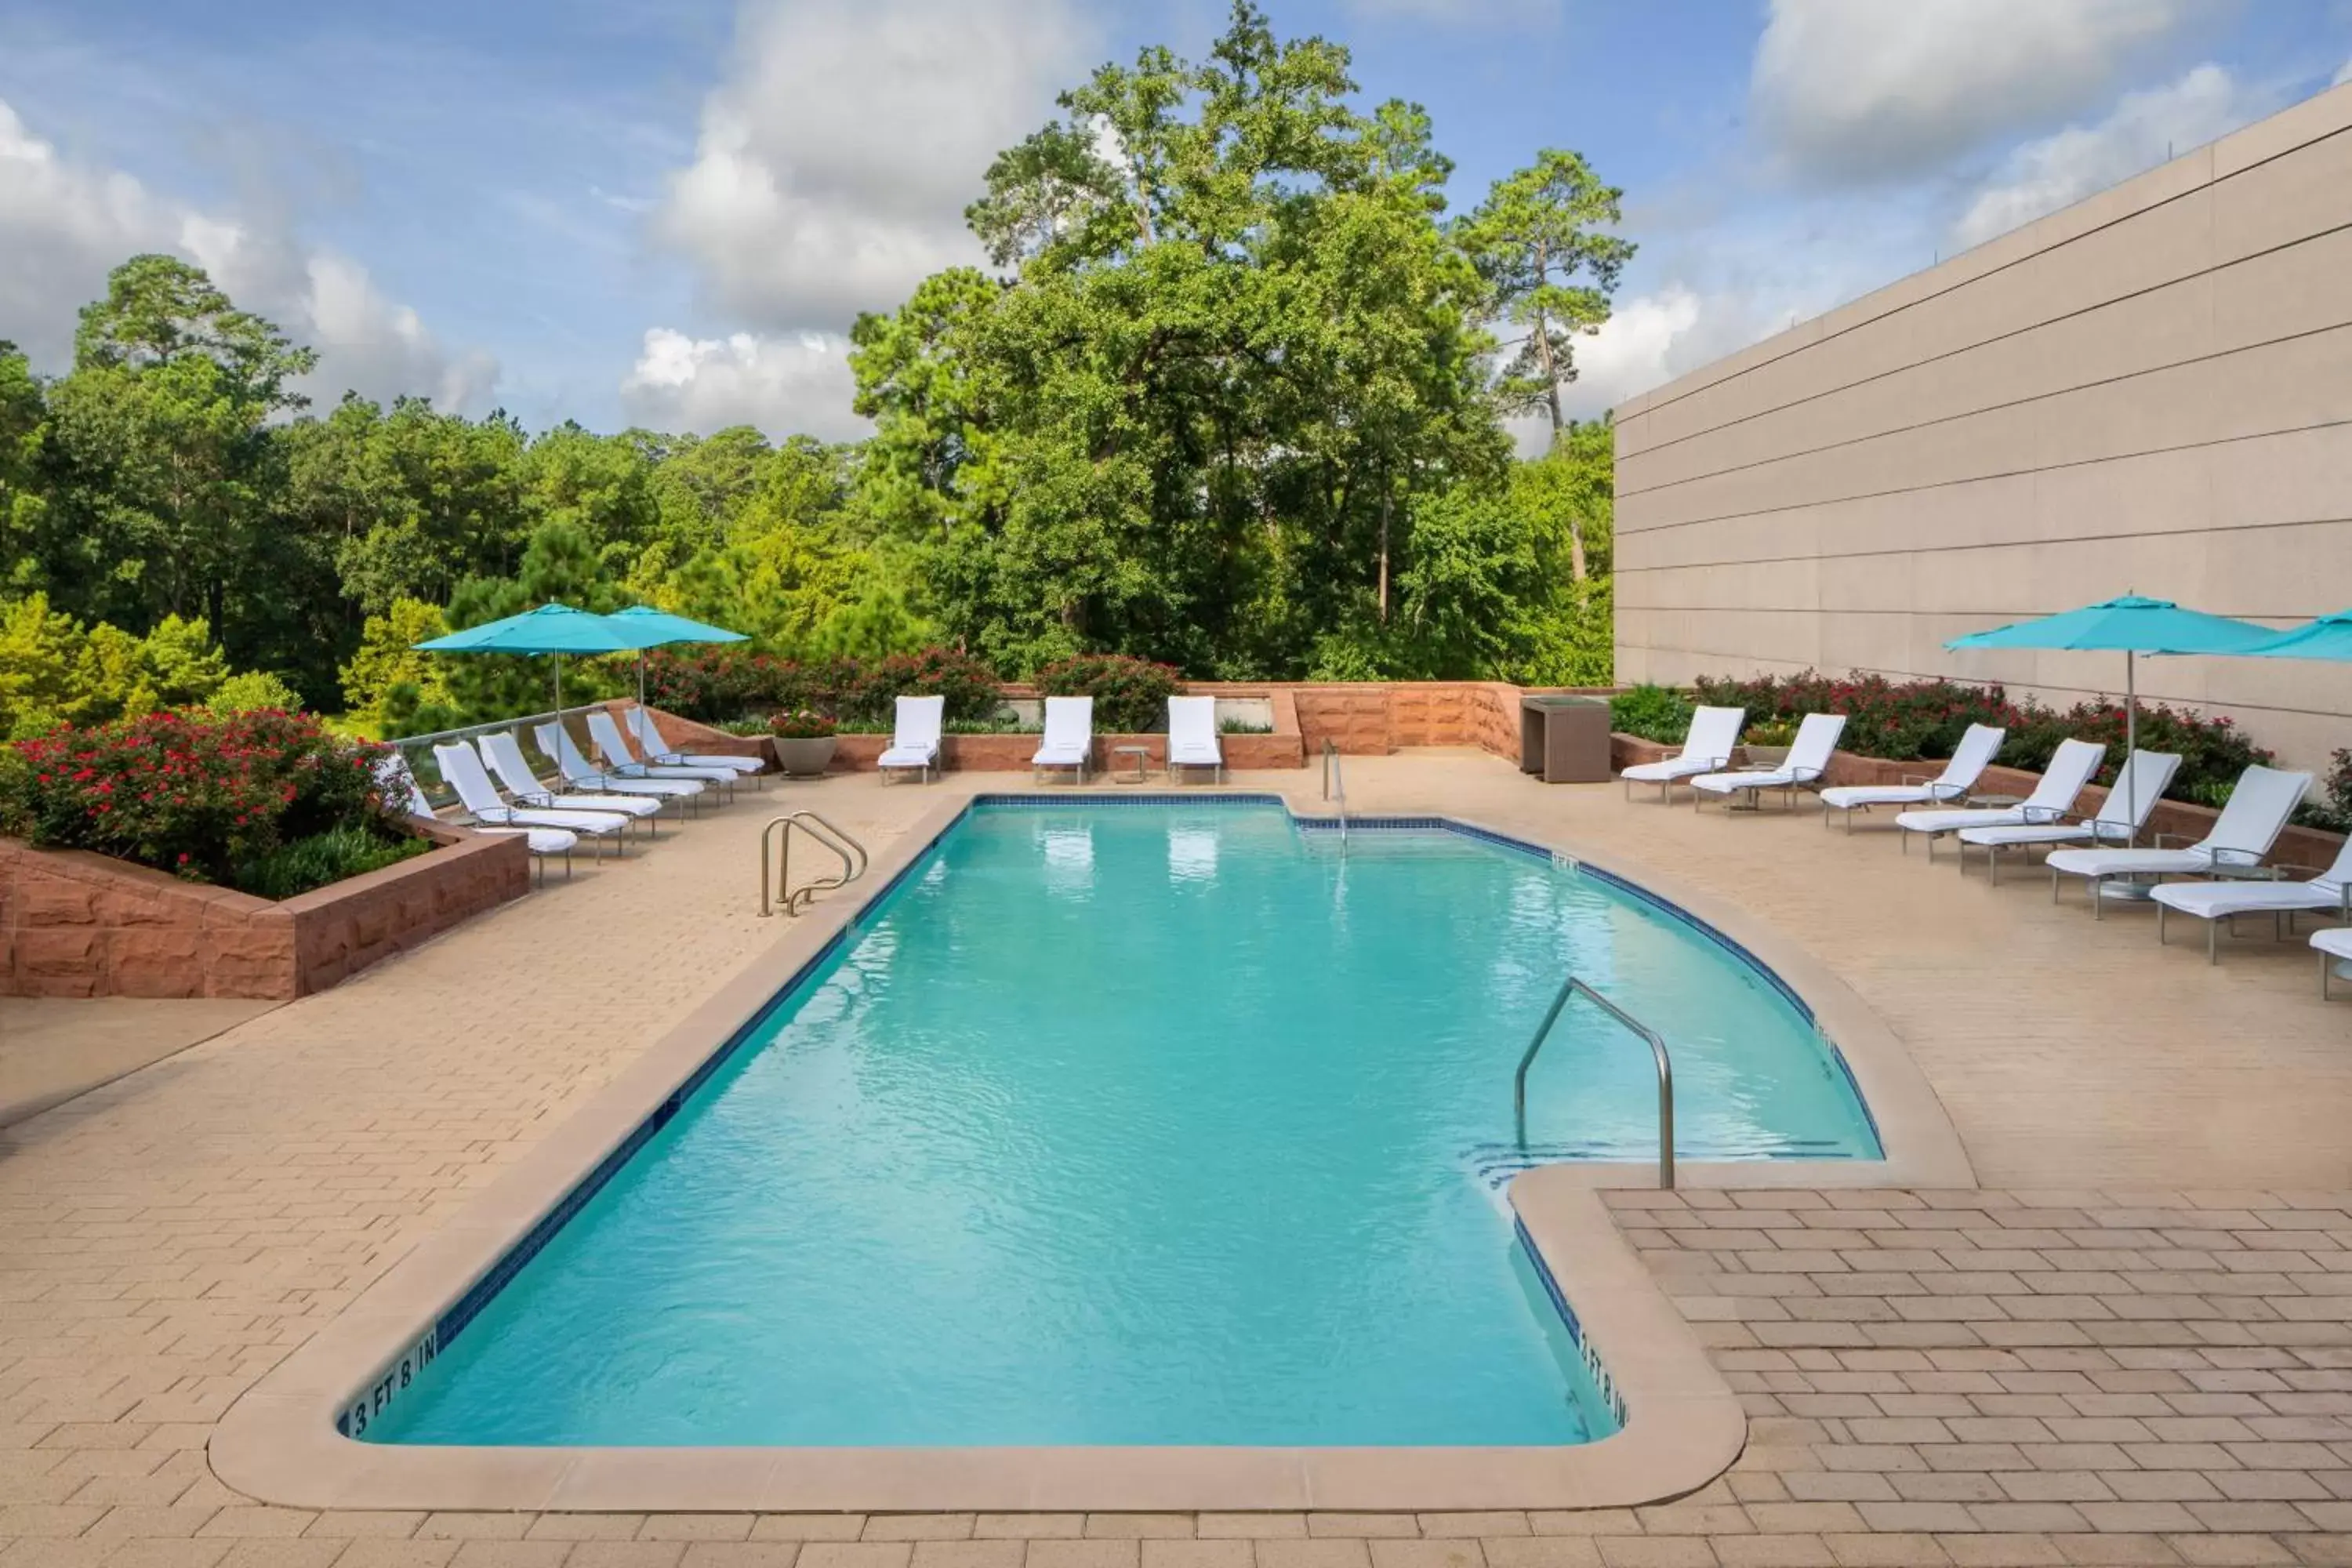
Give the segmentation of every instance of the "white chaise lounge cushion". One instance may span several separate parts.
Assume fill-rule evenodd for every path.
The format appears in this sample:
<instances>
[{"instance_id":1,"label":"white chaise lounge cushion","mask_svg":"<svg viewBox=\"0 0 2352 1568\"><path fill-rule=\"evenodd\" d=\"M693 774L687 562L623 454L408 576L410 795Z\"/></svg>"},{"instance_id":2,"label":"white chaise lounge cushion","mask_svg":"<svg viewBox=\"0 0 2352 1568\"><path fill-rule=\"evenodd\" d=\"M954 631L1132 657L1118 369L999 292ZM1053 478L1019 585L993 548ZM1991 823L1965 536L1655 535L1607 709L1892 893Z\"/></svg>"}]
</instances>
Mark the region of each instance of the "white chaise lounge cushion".
<instances>
[{"instance_id":1,"label":"white chaise lounge cushion","mask_svg":"<svg viewBox=\"0 0 2352 1568\"><path fill-rule=\"evenodd\" d=\"M2195 845L2177 849L2076 849L2053 852L2045 862L2056 872L2092 878L2144 875L2190 874L2220 862L2252 865L2266 854L2310 784L2311 774L2256 766L2246 768L2206 837Z\"/></svg>"},{"instance_id":2,"label":"white chaise lounge cushion","mask_svg":"<svg viewBox=\"0 0 2352 1568\"><path fill-rule=\"evenodd\" d=\"M1953 832L1970 827L2018 826L2054 821L2068 811L2101 765L2106 749L2103 743L2070 739L2059 743L2034 790L2024 801L2006 808L1933 808L1906 811L1896 817L1896 826L1906 831L1932 835Z\"/></svg>"},{"instance_id":3,"label":"white chaise lounge cushion","mask_svg":"<svg viewBox=\"0 0 2352 1568\"><path fill-rule=\"evenodd\" d=\"M557 809L579 809L614 812L639 817L658 814L663 801L657 796L609 794L579 794L550 789L530 769L513 731L489 731L478 738L481 754L509 795L528 805Z\"/></svg>"},{"instance_id":4,"label":"white chaise lounge cushion","mask_svg":"<svg viewBox=\"0 0 2352 1568\"><path fill-rule=\"evenodd\" d=\"M2310 945L2318 951L2336 958L2352 960L2352 927L2336 927L2315 931L2310 939Z\"/></svg>"},{"instance_id":5,"label":"white chaise lounge cushion","mask_svg":"<svg viewBox=\"0 0 2352 1568\"><path fill-rule=\"evenodd\" d=\"M532 735L541 753L554 762L566 782L601 791L635 795L684 797L698 795L704 786L692 779L656 779L619 775L590 764L560 723L552 721L534 726Z\"/></svg>"},{"instance_id":6,"label":"white chaise lounge cushion","mask_svg":"<svg viewBox=\"0 0 2352 1568\"><path fill-rule=\"evenodd\" d=\"M1962 799L1969 795L2004 742L2006 730L1993 726L1971 724L1937 779L1927 783L1908 785L1837 785L1820 792L1825 805L1846 810L1879 805L1916 805Z\"/></svg>"},{"instance_id":7,"label":"white chaise lounge cushion","mask_svg":"<svg viewBox=\"0 0 2352 1568\"><path fill-rule=\"evenodd\" d=\"M479 821L489 826L551 827L593 836L618 833L627 826L630 817L614 813L510 807L501 801L475 749L463 740L433 747L437 768L456 791L464 808Z\"/></svg>"},{"instance_id":8,"label":"white chaise lounge cushion","mask_svg":"<svg viewBox=\"0 0 2352 1568\"><path fill-rule=\"evenodd\" d=\"M1845 714L1814 713L1804 717L1783 764L1767 772L1721 773L1704 774L1689 780L1692 788L1726 795L1743 789L1776 788L1816 781L1827 770L1846 721Z\"/></svg>"},{"instance_id":9,"label":"white chaise lounge cushion","mask_svg":"<svg viewBox=\"0 0 2352 1568\"><path fill-rule=\"evenodd\" d=\"M1728 763L1745 718L1744 709L1705 706L1695 709L1681 754L1654 763L1633 764L1622 770L1620 777L1637 782L1670 783L1725 768Z\"/></svg>"},{"instance_id":10,"label":"white chaise lounge cushion","mask_svg":"<svg viewBox=\"0 0 2352 1568\"><path fill-rule=\"evenodd\" d=\"M1090 758L1092 696L1076 697L1049 697L1045 700L1044 732L1040 747L1033 757L1033 767L1083 767Z\"/></svg>"},{"instance_id":11,"label":"white chaise lounge cushion","mask_svg":"<svg viewBox=\"0 0 2352 1568\"><path fill-rule=\"evenodd\" d=\"M936 764L940 750L945 700L943 695L899 696L895 700L894 733L892 745L880 755L877 765L883 769L928 768Z\"/></svg>"},{"instance_id":12,"label":"white chaise lounge cushion","mask_svg":"<svg viewBox=\"0 0 2352 1568\"><path fill-rule=\"evenodd\" d=\"M1168 699L1169 731L1168 762L1172 765L1222 768L1223 761L1214 712L1215 698L1203 696L1172 696Z\"/></svg>"},{"instance_id":13,"label":"white chaise lounge cushion","mask_svg":"<svg viewBox=\"0 0 2352 1568\"><path fill-rule=\"evenodd\" d=\"M1965 844L1991 847L2069 843L2085 839L2127 841L2137 834L2163 795L2181 760L2178 754L2137 751L2128 756L2099 812L2087 823L2032 822L2013 826L1962 829L1958 837Z\"/></svg>"},{"instance_id":14,"label":"white chaise lounge cushion","mask_svg":"<svg viewBox=\"0 0 2352 1568\"><path fill-rule=\"evenodd\" d=\"M658 763L725 768L743 775L761 772L766 766L762 759L725 753L687 754L677 752L665 742L648 709L636 705L626 710L630 731L648 760Z\"/></svg>"},{"instance_id":15,"label":"white chaise lounge cushion","mask_svg":"<svg viewBox=\"0 0 2352 1568\"><path fill-rule=\"evenodd\" d=\"M731 785L741 776L733 767L708 767L647 763L637 757L608 709L591 708L585 715L592 740L608 764L625 775L685 780Z\"/></svg>"}]
</instances>

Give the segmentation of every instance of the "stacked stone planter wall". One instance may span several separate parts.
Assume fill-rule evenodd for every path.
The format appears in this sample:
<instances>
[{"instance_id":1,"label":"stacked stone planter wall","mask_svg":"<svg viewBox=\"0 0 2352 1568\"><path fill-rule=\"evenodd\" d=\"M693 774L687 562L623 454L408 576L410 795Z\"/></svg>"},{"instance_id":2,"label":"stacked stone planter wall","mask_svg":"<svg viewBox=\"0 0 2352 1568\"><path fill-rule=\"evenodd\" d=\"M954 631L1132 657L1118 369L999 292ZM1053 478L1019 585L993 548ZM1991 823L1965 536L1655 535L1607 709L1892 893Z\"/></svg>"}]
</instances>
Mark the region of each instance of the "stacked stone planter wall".
<instances>
[{"instance_id":1,"label":"stacked stone planter wall","mask_svg":"<svg viewBox=\"0 0 2352 1568\"><path fill-rule=\"evenodd\" d=\"M417 830L437 841L433 852L280 902L180 879L143 867L87 852L37 850L16 840L0 839L0 994L42 996L229 997L281 1001L315 993L528 890L530 876L527 848L520 837L481 835L418 818Z\"/></svg>"},{"instance_id":2,"label":"stacked stone planter wall","mask_svg":"<svg viewBox=\"0 0 2352 1568\"><path fill-rule=\"evenodd\" d=\"M1266 770L1306 767L1328 739L1345 753L1382 754L1405 747L1474 746L1516 761L1519 743L1519 700L1525 690L1604 694L1615 689L1522 689L1505 682L1367 683L1189 682L1184 689L1195 695L1265 698L1272 709L1274 732L1220 736L1229 769ZM1027 772L1039 738L1033 734L947 735L941 747L946 766L964 771ZM736 736L655 709L656 728L678 751L768 756L761 738ZM871 771L891 738L880 734L843 734L834 761L835 771ZM1165 735L1106 733L1096 736L1097 764L1108 768L1115 746L1144 745L1155 770L1164 764ZM1009 684L1002 689L1008 699L1037 696L1034 687ZM633 704L624 700L609 705L618 713Z\"/></svg>"}]
</instances>

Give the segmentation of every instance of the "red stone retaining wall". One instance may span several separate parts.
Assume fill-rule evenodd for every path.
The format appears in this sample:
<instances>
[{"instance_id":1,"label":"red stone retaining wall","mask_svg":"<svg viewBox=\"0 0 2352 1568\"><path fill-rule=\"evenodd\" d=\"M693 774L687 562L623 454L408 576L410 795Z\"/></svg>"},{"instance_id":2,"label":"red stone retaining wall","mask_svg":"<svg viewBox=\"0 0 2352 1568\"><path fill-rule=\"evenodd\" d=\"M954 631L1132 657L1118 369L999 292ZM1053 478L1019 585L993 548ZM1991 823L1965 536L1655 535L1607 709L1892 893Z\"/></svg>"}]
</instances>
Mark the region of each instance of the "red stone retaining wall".
<instances>
[{"instance_id":1,"label":"red stone retaining wall","mask_svg":"<svg viewBox=\"0 0 2352 1568\"><path fill-rule=\"evenodd\" d=\"M1895 784L1907 776L1932 776L1941 771L1941 761L1898 762L1861 756L1841 751L1834 753L1825 782L1830 784ZM2282 831L2269 858L2273 863L2327 868L2342 847L2343 836L2314 828L2291 826ZM2158 803L2148 818L2149 831L2194 840L2204 837L2219 814L2214 808L2167 798ZM1612 735L1612 767L1622 772L1627 766L1678 755L1681 748L1617 732ZM1987 769L1979 785L1979 793L2028 795L2039 784L2040 773L1996 764ZM2076 803L2078 812L2095 815L2109 795L2105 786L2087 786Z\"/></svg>"},{"instance_id":2,"label":"red stone retaining wall","mask_svg":"<svg viewBox=\"0 0 2352 1568\"><path fill-rule=\"evenodd\" d=\"M527 847L520 837L483 835L419 818L416 826L439 845L433 852L280 902L192 882L110 858L80 851L37 850L16 840L0 839L0 994L43 996L233 997L278 1001L315 993L528 890L530 875Z\"/></svg>"}]
</instances>

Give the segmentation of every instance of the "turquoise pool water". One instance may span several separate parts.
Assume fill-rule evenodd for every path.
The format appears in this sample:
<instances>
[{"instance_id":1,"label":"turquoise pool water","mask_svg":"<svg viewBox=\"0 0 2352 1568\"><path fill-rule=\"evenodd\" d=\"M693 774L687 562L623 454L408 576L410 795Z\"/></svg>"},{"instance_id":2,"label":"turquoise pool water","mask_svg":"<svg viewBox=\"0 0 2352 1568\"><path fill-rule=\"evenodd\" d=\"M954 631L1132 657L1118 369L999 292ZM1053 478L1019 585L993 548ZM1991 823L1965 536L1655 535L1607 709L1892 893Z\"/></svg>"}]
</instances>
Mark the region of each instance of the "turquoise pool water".
<instances>
[{"instance_id":1,"label":"turquoise pool water","mask_svg":"<svg viewBox=\"0 0 2352 1568\"><path fill-rule=\"evenodd\" d=\"M475 1317L365 1428L369 1440L515 1445L1569 1444L1608 1429L1577 1351L1518 1245L1498 1187L1522 1162L1512 1145L1511 1074L1563 972L1571 968L1664 1034L1675 1058L1683 1159L1878 1155L1851 1082L1785 995L1719 945L1639 899L1537 857L1447 831L1305 833L1276 805L977 806ZM1654 1158L1654 1073L1640 1042L1573 1004L1529 1081L1529 1137L1537 1157Z\"/></svg>"}]
</instances>

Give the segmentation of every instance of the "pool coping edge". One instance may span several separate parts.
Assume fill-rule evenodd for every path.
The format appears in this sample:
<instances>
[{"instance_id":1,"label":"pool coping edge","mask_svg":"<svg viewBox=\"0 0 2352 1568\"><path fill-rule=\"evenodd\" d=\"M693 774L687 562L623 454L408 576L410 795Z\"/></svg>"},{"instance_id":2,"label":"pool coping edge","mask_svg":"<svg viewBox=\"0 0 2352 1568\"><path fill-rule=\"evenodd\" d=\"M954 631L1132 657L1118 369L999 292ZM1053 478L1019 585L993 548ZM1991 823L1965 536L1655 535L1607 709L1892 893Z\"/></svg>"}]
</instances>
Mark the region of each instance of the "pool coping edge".
<instances>
[{"instance_id":1,"label":"pool coping edge","mask_svg":"<svg viewBox=\"0 0 2352 1568\"><path fill-rule=\"evenodd\" d=\"M1572 1304L1580 1336L1605 1366L1628 1417L1620 1431L1589 1444L1540 1447L516 1448L367 1444L337 1433L335 1417L406 1365L447 1312L764 1011L785 984L824 957L967 813L1006 790L944 798L875 856L869 892L816 905L385 1273L229 1408L210 1440L212 1468L227 1486L270 1502L307 1508L796 1511L1596 1509L1663 1501L1696 1490L1730 1467L1746 1442L1742 1405L1619 1228L1602 1194L1654 1184L1647 1165L1583 1163L1541 1166L1514 1179L1508 1199L1539 1263ZM1647 872L1629 877L1580 846L1548 845L1449 813L1442 823L1608 871L1693 916L1790 985L1845 1061L1877 1126L1885 1160L1695 1163L1682 1167L1683 1185L1696 1188L1974 1186L1957 1133L1902 1044L1861 998L1817 961L1742 913ZM1311 818L1287 793L1239 789L1185 791L1186 798L1248 796ZM1069 788L1056 799L1137 801L1135 795Z\"/></svg>"}]
</instances>

